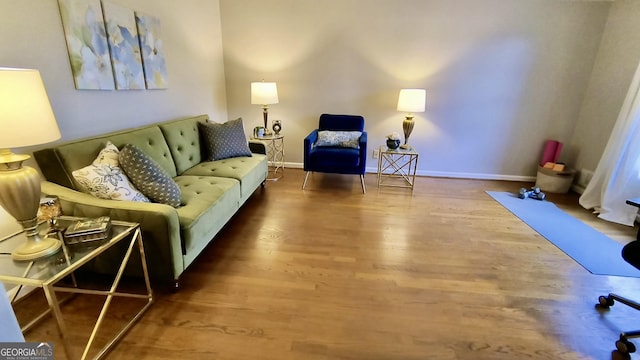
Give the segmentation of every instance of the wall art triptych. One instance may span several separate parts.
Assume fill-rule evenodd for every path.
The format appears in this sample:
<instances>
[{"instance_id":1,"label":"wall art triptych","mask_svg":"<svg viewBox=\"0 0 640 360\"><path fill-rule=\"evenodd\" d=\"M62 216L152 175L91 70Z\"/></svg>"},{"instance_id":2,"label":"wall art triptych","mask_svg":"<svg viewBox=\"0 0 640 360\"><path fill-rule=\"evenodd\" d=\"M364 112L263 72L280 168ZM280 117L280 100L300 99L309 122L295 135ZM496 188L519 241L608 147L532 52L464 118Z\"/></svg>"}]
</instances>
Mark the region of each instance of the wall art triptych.
<instances>
[{"instance_id":1,"label":"wall art triptych","mask_svg":"<svg viewBox=\"0 0 640 360\"><path fill-rule=\"evenodd\" d=\"M64 30L76 89L106 90L167 89L167 75L165 61L160 34L160 22L158 18L138 12L110 2L97 0L58 0Z\"/></svg>"}]
</instances>

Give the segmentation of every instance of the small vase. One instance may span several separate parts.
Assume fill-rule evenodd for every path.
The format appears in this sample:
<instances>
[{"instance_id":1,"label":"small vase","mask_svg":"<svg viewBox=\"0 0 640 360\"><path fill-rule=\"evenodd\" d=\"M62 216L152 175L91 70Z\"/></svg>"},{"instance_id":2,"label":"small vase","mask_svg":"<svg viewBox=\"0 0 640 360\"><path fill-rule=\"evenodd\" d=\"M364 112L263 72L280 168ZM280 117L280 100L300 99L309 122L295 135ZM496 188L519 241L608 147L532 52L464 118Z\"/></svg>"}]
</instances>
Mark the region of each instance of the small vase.
<instances>
[{"instance_id":1,"label":"small vase","mask_svg":"<svg viewBox=\"0 0 640 360\"><path fill-rule=\"evenodd\" d=\"M398 148L400 144L400 140L398 139L395 140L391 139L387 139L386 142L387 147L390 149L394 150Z\"/></svg>"}]
</instances>

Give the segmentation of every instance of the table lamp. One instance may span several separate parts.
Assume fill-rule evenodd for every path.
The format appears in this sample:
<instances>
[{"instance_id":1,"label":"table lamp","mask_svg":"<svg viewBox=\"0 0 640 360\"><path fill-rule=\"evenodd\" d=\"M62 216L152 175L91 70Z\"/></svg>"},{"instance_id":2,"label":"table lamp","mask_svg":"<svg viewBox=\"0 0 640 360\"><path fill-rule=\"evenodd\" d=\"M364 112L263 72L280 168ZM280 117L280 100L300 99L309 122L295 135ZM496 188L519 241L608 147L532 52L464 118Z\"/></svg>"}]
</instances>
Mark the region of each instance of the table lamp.
<instances>
[{"instance_id":1,"label":"table lamp","mask_svg":"<svg viewBox=\"0 0 640 360\"><path fill-rule=\"evenodd\" d=\"M266 82L251 82L251 104L257 104L262 105L265 133L271 133L268 129L268 105L272 104L276 104L279 102L278 98L277 87L275 82Z\"/></svg>"},{"instance_id":2,"label":"table lamp","mask_svg":"<svg viewBox=\"0 0 640 360\"><path fill-rule=\"evenodd\" d=\"M0 205L20 223L28 240L12 252L12 259L22 261L32 260L55 253L61 246L59 239L40 236L37 230L37 216L41 195L40 174L33 168L21 164L31 156L14 154L9 148L31 146L58 140L61 136L41 78L39 71L28 69L0 68L0 123L2 127L0 134Z\"/></svg>"},{"instance_id":3,"label":"table lamp","mask_svg":"<svg viewBox=\"0 0 640 360\"><path fill-rule=\"evenodd\" d=\"M401 89L400 92L397 105L397 111L408 112L403 122L404 144L399 147L405 149L409 148L408 143L408 139L414 127L413 115L412 113L425 111L426 99L426 89Z\"/></svg>"}]
</instances>

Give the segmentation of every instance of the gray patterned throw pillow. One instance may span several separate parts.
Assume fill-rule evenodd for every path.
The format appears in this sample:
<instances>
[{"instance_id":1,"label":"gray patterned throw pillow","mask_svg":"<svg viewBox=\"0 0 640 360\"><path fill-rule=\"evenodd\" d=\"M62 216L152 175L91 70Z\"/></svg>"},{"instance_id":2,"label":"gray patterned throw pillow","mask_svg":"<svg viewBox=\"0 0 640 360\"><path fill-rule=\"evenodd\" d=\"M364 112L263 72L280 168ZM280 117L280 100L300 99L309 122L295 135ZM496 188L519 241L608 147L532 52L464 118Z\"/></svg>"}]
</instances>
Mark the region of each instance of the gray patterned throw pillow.
<instances>
[{"instance_id":1,"label":"gray patterned throw pillow","mask_svg":"<svg viewBox=\"0 0 640 360\"><path fill-rule=\"evenodd\" d=\"M205 123L199 122L198 127L204 144L205 156L206 161L211 161L234 157L248 157L252 156L243 128L242 118L228 121L224 123Z\"/></svg>"},{"instance_id":2,"label":"gray patterned throw pillow","mask_svg":"<svg viewBox=\"0 0 640 360\"><path fill-rule=\"evenodd\" d=\"M316 146L326 146L343 147L359 149L359 140L363 133L359 131L333 131L323 130L318 132L318 138L316 142Z\"/></svg>"},{"instance_id":3,"label":"gray patterned throw pillow","mask_svg":"<svg viewBox=\"0 0 640 360\"><path fill-rule=\"evenodd\" d=\"M127 144L120 150L119 159L122 168L136 187L145 195L154 202L166 204L175 207L181 206L181 192L179 187L176 183L157 162L144 153L141 149L131 144Z\"/></svg>"}]
</instances>

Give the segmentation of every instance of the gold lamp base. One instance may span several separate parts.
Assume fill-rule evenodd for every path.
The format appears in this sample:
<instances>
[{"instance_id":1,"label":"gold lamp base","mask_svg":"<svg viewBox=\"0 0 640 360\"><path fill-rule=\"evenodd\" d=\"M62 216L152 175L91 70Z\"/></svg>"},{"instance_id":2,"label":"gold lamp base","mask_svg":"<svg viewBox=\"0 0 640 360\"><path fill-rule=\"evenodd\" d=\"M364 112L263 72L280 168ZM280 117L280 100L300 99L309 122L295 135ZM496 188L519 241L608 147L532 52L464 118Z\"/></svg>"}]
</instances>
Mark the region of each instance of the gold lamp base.
<instances>
[{"instance_id":1,"label":"gold lamp base","mask_svg":"<svg viewBox=\"0 0 640 360\"><path fill-rule=\"evenodd\" d=\"M408 149L412 148L408 145L408 139L411 134L414 127L413 115L411 114L407 114L403 122L404 144L401 145L400 148L404 149Z\"/></svg>"},{"instance_id":2,"label":"gold lamp base","mask_svg":"<svg viewBox=\"0 0 640 360\"><path fill-rule=\"evenodd\" d=\"M0 149L0 204L9 214L15 218L25 231L27 241L21 245L12 252L12 259L26 261L53 254L61 248L61 242L54 238L40 237L37 230L37 214L41 195L40 176L36 170L27 166L23 166L22 162L28 159L28 155L15 155L8 149Z\"/></svg>"},{"instance_id":3,"label":"gold lamp base","mask_svg":"<svg viewBox=\"0 0 640 360\"><path fill-rule=\"evenodd\" d=\"M263 105L262 110L263 108L263 112L264 130L264 134L267 135L271 135L271 131L269 130L268 123L268 105Z\"/></svg>"},{"instance_id":4,"label":"gold lamp base","mask_svg":"<svg viewBox=\"0 0 640 360\"><path fill-rule=\"evenodd\" d=\"M61 247L61 243L59 239L48 237L41 238L38 236L28 237L27 241L14 250L11 254L13 259L17 261L29 261L55 254Z\"/></svg>"}]
</instances>

